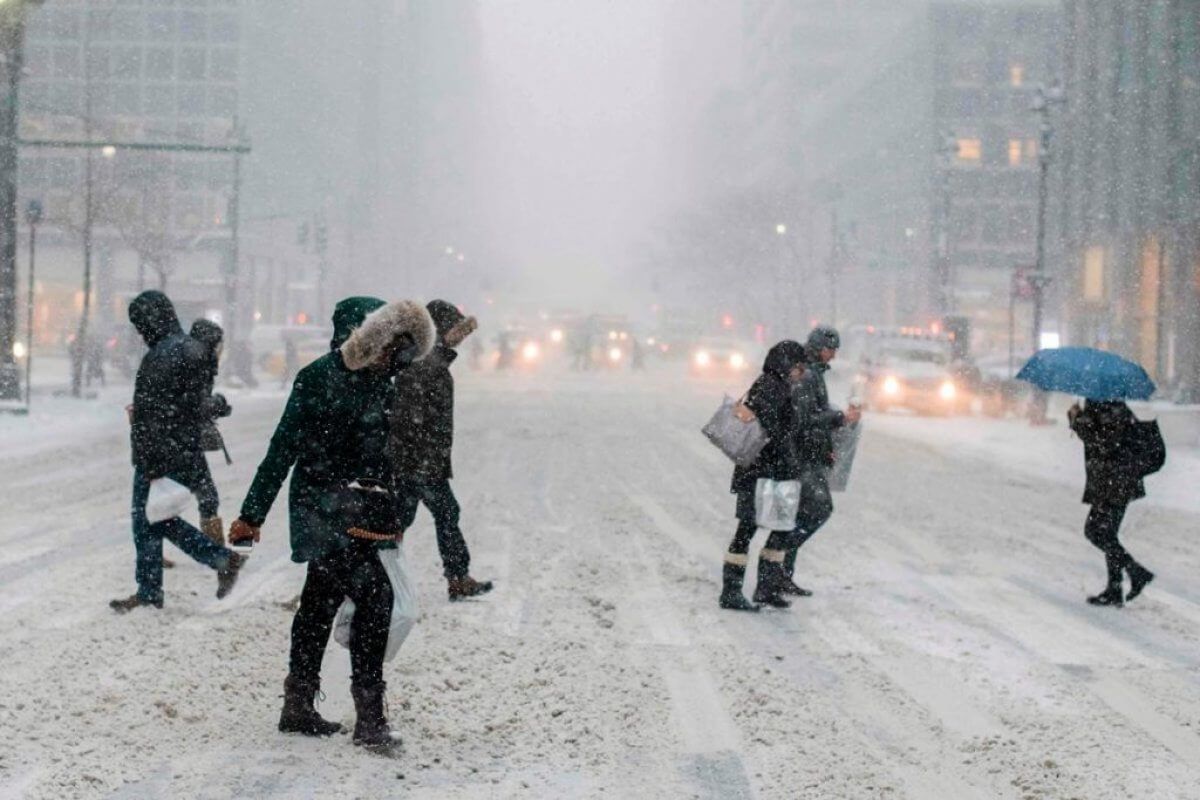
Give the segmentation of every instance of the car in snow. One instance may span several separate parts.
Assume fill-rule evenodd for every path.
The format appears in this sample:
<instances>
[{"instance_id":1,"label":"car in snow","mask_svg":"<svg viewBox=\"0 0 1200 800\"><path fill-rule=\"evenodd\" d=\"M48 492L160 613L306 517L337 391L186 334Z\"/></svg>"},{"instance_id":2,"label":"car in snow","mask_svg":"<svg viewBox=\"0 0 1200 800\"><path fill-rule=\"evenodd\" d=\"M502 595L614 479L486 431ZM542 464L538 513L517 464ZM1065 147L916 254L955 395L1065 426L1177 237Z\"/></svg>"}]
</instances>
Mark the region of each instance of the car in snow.
<instances>
[{"instance_id":1,"label":"car in snow","mask_svg":"<svg viewBox=\"0 0 1200 800\"><path fill-rule=\"evenodd\" d=\"M722 377L742 375L757 366L756 357L759 346L751 342L744 342L733 338L703 337L692 343L689 356L689 371L695 377Z\"/></svg>"},{"instance_id":2,"label":"car in snow","mask_svg":"<svg viewBox=\"0 0 1200 800\"><path fill-rule=\"evenodd\" d=\"M873 338L865 350L861 360L855 390L868 409L879 411L901 408L929 415L955 415L969 412L972 408L975 389L978 385L978 372L970 363L954 359L950 339L933 335L883 332Z\"/></svg>"}]
</instances>

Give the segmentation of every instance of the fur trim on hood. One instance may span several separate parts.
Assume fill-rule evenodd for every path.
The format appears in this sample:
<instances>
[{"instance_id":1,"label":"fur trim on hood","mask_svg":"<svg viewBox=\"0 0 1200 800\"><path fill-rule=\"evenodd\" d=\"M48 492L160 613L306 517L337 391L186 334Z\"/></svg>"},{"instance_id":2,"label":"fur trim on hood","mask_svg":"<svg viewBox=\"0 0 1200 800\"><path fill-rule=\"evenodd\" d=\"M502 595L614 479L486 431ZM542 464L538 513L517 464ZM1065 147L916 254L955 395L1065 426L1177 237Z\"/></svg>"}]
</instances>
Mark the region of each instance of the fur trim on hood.
<instances>
[{"instance_id":1,"label":"fur trim on hood","mask_svg":"<svg viewBox=\"0 0 1200 800\"><path fill-rule=\"evenodd\" d=\"M433 320L424 306L414 301L405 300L388 304L370 313L363 322L350 336L340 349L345 366L352 371L360 370L378 362L395 342L403 337L408 339L401 347L414 351L411 360L422 358L431 351L436 341L437 336Z\"/></svg>"}]
</instances>

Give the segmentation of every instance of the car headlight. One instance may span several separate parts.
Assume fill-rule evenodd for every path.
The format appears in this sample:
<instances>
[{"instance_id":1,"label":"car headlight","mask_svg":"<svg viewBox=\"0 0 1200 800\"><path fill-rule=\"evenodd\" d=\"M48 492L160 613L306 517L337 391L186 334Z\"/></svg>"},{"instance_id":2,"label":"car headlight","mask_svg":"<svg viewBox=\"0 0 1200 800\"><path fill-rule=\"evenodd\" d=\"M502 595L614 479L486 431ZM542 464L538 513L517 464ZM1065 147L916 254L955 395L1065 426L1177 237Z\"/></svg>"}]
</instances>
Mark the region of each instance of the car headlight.
<instances>
[{"instance_id":1,"label":"car headlight","mask_svg":"<svg viewBox=\"0 0 1200 800\"><path fill-rule=\"evenodd\" d=\"M623 355L621 349L617 347L612 347L608 352L609 360L615 363L620 361Z\"/></svg>"},{"instance_id":2,"label":"car headlight","mask_svg":"<svg viewBox=\"0 0 1200 800\"><path fill-rule=\"evenodd\" d=\"M550 338L552 342L557 344L563 342L564 338L564 334L563 330L559 329L553 329L550 333Z\"/></svg>"},{"instance_id":3,"label":"car headlight","mask_svg":"<svg viewBox=\"0 0 1200 800\"><path fill-rule=\"evenodd\" d=\"M740 353L735 352L730 356L729 363L732 368L739 370L745 366L746 362L744 356Z\"/></svg>"},{"instance_id":4,"label":"car headlight","mask_svg":"<svg viewBox=\"0 0 1200 800\"><path fill-rule=\"evenodd\" d=\"M695 366L703 368L708 366L711 362L711 355L706 351L702 350L695 353L694 360Z\"/></svg>"},{"instance_id":5,"label":"car headlight","mask_svg":"<svg viewBox=\"0 0 1200 800\"><path fill-rule=\"evenodd\" d=\"M522 355L524 360L532 362L537 360L540 355L540 346L535 342L527 342L522 349Z\"/></svg>"},{"instance_id":6,"label":"car headlight","mask_svg":"<svg viewBox=\"0 0 1200 800\"><path fill-rule=\"evenodd\" d=\"M882 388L884 394L891 396L899 395L900 388L900 384L897 378L893 376L889 376L883 381Z\"/></svg>"},{"instance_id":7,"label":"car headlight","mask_svg":"<svg viewBox=\"0 0 1200 800\"><path fill-rule=\"evenodd\" d=\"M955 385L952 381L947 380L943 382L939 388L939 395L943 400L948 401L954 400L957 394L957 389Z\"/></svg>"},{"instance_id":8,"label":"car headlight","mask_svg":"<svg viewBox=\"0 0 1200 800\"><path fill-rule=\"evenodd\" d=\"M24 359L27 353L26 345L22 342L18 341L12 345L12 350L14 358L19 359Z\"/></svg>"}]
</instances>

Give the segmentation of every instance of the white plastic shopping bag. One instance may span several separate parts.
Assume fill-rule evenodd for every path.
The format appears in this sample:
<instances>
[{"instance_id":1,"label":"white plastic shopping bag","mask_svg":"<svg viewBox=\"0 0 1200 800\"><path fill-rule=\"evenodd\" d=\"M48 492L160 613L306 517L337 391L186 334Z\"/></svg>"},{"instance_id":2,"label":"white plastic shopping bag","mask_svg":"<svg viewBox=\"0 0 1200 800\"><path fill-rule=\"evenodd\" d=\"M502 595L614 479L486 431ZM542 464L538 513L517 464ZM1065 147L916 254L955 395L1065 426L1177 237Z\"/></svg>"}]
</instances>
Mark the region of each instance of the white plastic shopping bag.
<instances>
[{"instance_id":1,"label":"white plastic shopping bag","mask_svg":"<svg viewBox=\"0 0 1200 800\"><path fill-rule=\"evenodd\" d=\"M191 490L168 477L151 480L145 510L146 516L150 524L162 522L179 516L187 509L193 498Z\"/></svg>"},{"instance_id":2,"label":"white plastic shopping bag","mask_svg":"<svg viewBox=\"0 0 1200 800\"><path fill-rule=\"evenodd\" d=\"M790 531L794 529L800 501L801 483L795 480L777 481L760 477L756 483L755 502L757 527L773 531Z\"/></svg>"},{"instance_id":3,"label":"white plastic shopping bag","mask_svg":"<svg viewBox=\"0 0 1200 800\"><path fill-rule=\"evenodd\" d=\"M378 556L390 580L394 598L385 657L385 661L391 661L415 626L419 612L419 606L416 585L401 546L394 549L378 550ZM355 608L353 601L346 599L342 604L335 622L334 641L349 649L351 637L351 623Z\"/></svg>"}]
</instances>

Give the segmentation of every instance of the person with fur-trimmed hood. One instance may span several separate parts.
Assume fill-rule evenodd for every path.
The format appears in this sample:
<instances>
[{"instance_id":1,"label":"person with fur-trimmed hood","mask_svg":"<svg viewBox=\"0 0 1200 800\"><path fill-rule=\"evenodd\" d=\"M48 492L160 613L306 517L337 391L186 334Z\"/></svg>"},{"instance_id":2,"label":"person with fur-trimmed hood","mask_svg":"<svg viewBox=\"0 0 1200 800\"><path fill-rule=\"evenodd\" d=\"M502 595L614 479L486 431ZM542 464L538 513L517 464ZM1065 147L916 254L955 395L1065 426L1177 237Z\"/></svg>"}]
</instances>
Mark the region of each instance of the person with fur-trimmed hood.
<instances>
[{"instance_id":1,"label":"person with fur-trimmed hood","mask_svg":"<svg viewBox=\"0 0 1200 800\"><path fill-rule=\"evenodd\" d=\"M362 485L392 486L392 473L386 450L393 375L430 351L435 341L434 324L425 308L411 300L389 304L371 297L353 297L339 302L333 315L334 333L330 352L298 372L284 412L229 537L231 543L259 540L261 527L290 470L289 510L292 560L307 564L307 576L292 627L290 663L279 730L324 737L340 731L339 724L322 719L313 705L319 691L322 658L339 607L347 597L355 603L350 642L352 693L357 715L353 742L374 749L388 749L397 743L384 714L385 685L382 674L393 602L391 584L378 556L378 549L396 547L401 529L392 497L385 503L387 519L365 523L355 490Z\"/></svg>"},{"instance_id":2,"label":"person with fur-trimmed hood","mask_svg":"<svg viewBox=\"0 0 1200 800\"><path fill-rule=\"evenodd\" d=\"M449 599L453 601L480 595L492 591L491 581L477 581L469 575L470 553L459 525L460 507L451 486L454 431L454 381L450 368L457 357L456 349L477 327L476 319L464 316L455 305L443 300L434 300L426 305L437 329L437 342L431 354L397 376L389 444L403 529L410 527L422 502L434 518L437 543L448 585Z\"/></svg>"}]
</instances>

